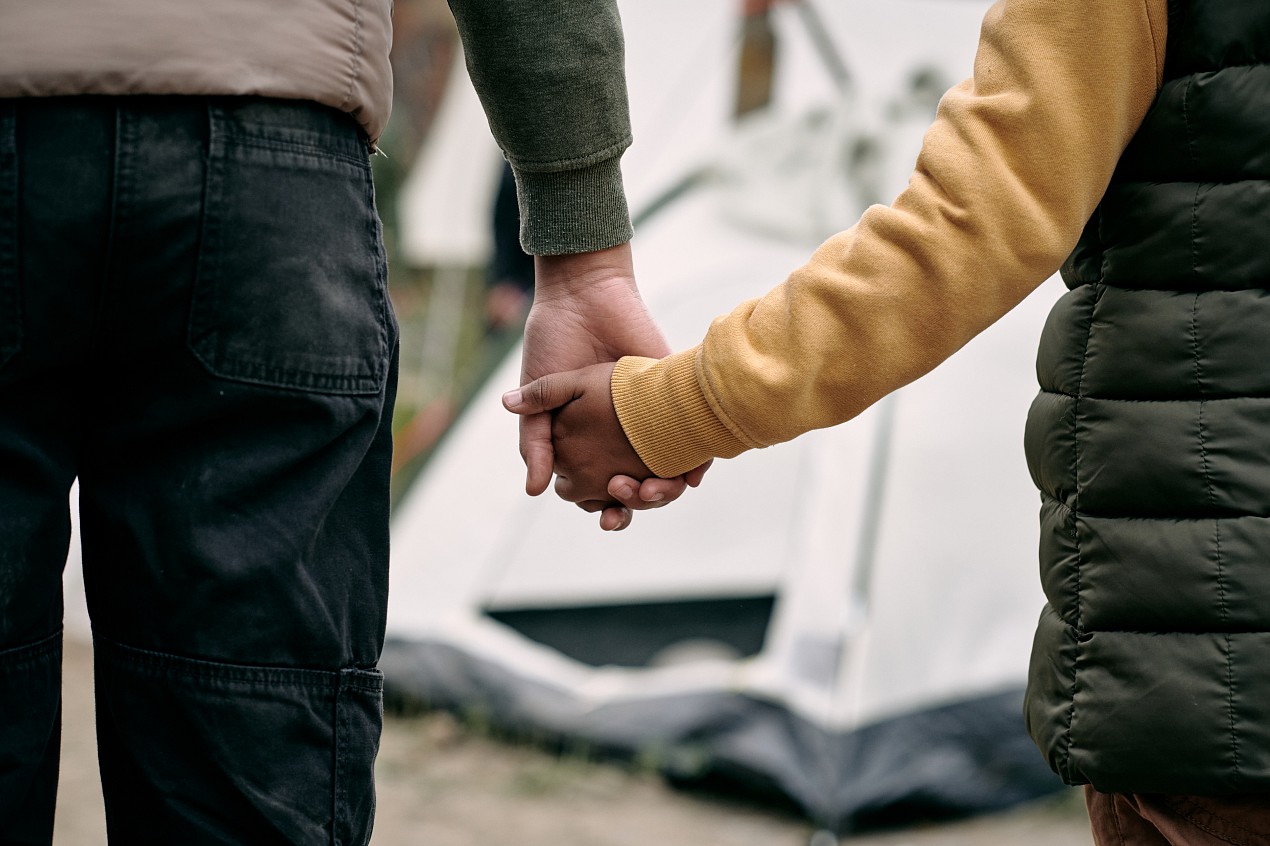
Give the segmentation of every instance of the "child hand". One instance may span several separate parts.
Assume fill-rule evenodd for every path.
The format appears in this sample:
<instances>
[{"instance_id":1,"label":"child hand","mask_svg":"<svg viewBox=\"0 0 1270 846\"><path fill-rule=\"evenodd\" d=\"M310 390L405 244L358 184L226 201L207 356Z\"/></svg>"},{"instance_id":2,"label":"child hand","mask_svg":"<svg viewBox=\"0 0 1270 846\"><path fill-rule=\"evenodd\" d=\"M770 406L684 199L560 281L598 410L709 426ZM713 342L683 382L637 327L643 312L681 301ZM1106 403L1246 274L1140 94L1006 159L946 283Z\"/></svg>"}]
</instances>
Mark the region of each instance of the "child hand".
<instances>
[{"instance_id":1,"label":"child hand","mask_svg":"<svg viewBox=\"0 0 1270 846\"><path fill-rule=\"evenodd\" d=\"M504 407L522 416L553 410L552 433L556 474L555 491L562 498L590 511L601 511L615 504L608 489L610 480L618 476L641 480L654 475L640 459L623 432L612 403L610 385L614 363L605 363L567 372L544 376L504 395ZM601 527L620 528L626 524L605 526Z\"/></svg>"}]
</instances>

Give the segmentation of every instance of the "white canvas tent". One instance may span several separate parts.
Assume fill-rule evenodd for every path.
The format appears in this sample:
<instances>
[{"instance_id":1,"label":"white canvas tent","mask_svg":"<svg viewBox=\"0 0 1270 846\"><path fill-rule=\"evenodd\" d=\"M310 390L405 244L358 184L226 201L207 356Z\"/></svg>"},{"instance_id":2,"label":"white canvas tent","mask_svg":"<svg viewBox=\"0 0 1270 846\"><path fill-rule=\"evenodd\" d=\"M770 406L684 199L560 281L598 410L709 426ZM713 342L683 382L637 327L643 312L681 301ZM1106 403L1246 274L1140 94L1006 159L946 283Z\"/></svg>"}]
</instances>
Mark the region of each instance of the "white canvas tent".
<instances>
[{"instance_id":1,"label":"white canvas tent","mask_svg":"<svg viewBox=\"0 0 1270 846\"><path fill-rule=\"evenodd\" d=\"M717 778L786 795L828 830L894 819L904 813L963 813L998 808L1058 787L1022 730L1021 698L1032 631L1042 600L1035 576L1037 498L1022 459L1023 419L1036 388L1031 363L1042 319L1057 290L1052 283L928 377L846 425L715 466L700 489L616 535L599 533L594 518L550 498L525 498L513 417L500 408L497 395L517 382L519 350L504 363L456 426L395 514L388 647L382 665L395 694L485 715L503 725L644 756L680 778ZM780 7L777 100L772 112L738 131L727 122L735 26L732 2L633 1L623 4L637 144L625 169L636 211L657 204L639 228L634 246L642 292L677 349L699 340L712 317L780 282L830 230L845 228L859 212L862 179L879 172L880 190L898 191L915 155L925 117L895 107L913 70L933 65L953 79L966 75L983 4L917 0L817 5L833 40L852 59L853 90L847 104L819 62L797 6ZM675 66L701 84L667 92ZM673 96L714 92L682 114ZM659 85L645 86L644 62L654 66Z\"/></svg>"}]
</instances>

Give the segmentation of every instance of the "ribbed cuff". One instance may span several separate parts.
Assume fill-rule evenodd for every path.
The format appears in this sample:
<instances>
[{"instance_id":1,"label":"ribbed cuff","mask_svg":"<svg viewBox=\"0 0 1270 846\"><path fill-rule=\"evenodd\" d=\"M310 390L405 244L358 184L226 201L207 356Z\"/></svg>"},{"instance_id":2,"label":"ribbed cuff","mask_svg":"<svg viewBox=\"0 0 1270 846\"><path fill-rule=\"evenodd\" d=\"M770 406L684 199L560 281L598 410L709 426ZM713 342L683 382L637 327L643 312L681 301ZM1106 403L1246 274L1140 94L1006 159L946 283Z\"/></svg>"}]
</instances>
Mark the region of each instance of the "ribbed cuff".
<instances>
[{"instance_id":1,"label":"ribbed cuff","mask_svg":"<svg viewBox=\"0 0 1270 846\"><path fill-rule=\"evenodd\" d=\"M620 156L579 169L545 172L519 169L513 164L517 185L521 224L520 239L525 252L536 255L553 255L587 252L608 248L629 241L633 235L620 169Z\"/></svg>"},{"instance_id":2,"label":"ribbed cuff","mask_svg":"<svg viewBox=\"0 0 1270 846\"><path fill-rule=\"evenodd\" d=\"M715 457L731 458L748 448L720 420L711 408L698 382L696 362L701 350L697 347L660 360L625 356L617 363L611 379L612 398L619 420L628 439L645 464L658 476L669 478L680 475Z\"/></svg>"}]
</instances>

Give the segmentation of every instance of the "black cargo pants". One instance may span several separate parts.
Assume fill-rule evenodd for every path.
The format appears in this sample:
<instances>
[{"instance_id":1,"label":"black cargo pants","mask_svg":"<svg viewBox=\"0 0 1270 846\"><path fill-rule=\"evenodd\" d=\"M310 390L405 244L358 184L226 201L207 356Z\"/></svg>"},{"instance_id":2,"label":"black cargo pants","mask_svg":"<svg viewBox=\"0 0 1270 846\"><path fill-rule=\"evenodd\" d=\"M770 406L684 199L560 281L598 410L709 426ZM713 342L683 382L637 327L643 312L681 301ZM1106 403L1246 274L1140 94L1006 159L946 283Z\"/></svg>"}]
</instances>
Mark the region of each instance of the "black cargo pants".
<instances>
[{"instance_id":1,"label":"black cargo pants","mask_svg":"<svg viewBox=\"0 0 1270 846\"><path fill-rule=\"evenodd\" d=\"M380 656L386 604L388 467L397 334L386 292L386 270L364 136L349 116L304 102L150 97L0 100L0 844L50 842L60 735L61 577L68 544L68 488L80 478L84 572L95 641L99 757L111 842L130 844L361 844L368 840L374 802L372 770L381 724Z\"/></svg>"}]
</instances>

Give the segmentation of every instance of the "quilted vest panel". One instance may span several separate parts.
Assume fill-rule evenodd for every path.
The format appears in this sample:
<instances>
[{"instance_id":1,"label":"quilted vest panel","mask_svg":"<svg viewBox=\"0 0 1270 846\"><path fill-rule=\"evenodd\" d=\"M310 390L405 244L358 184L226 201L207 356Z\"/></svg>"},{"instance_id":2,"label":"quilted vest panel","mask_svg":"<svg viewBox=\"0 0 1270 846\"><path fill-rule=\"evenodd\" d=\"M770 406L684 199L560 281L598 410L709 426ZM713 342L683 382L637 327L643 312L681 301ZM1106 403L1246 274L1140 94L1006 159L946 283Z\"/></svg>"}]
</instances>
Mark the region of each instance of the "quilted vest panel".
<instances>
[{"instance_id":1,"label":"quilted vest panel","mask_svg":"<svg viewBox=\"0 0 1270 846\"><path fill-rule=\"evenodd\" d=\"M1041 491L1041 576L1047 599L1033 649L1026 713L1029 729L1052 766L1069 784L1090 783L1104 792L1217 793L1270 790L1270 3L1172 0L1163 88L1119 163L1109 188L1062 272L1069 290L1052 310L1036 361L1041 390L1030 411L1025 446L1034 480Z\"/></svg>"}]
</instances>

